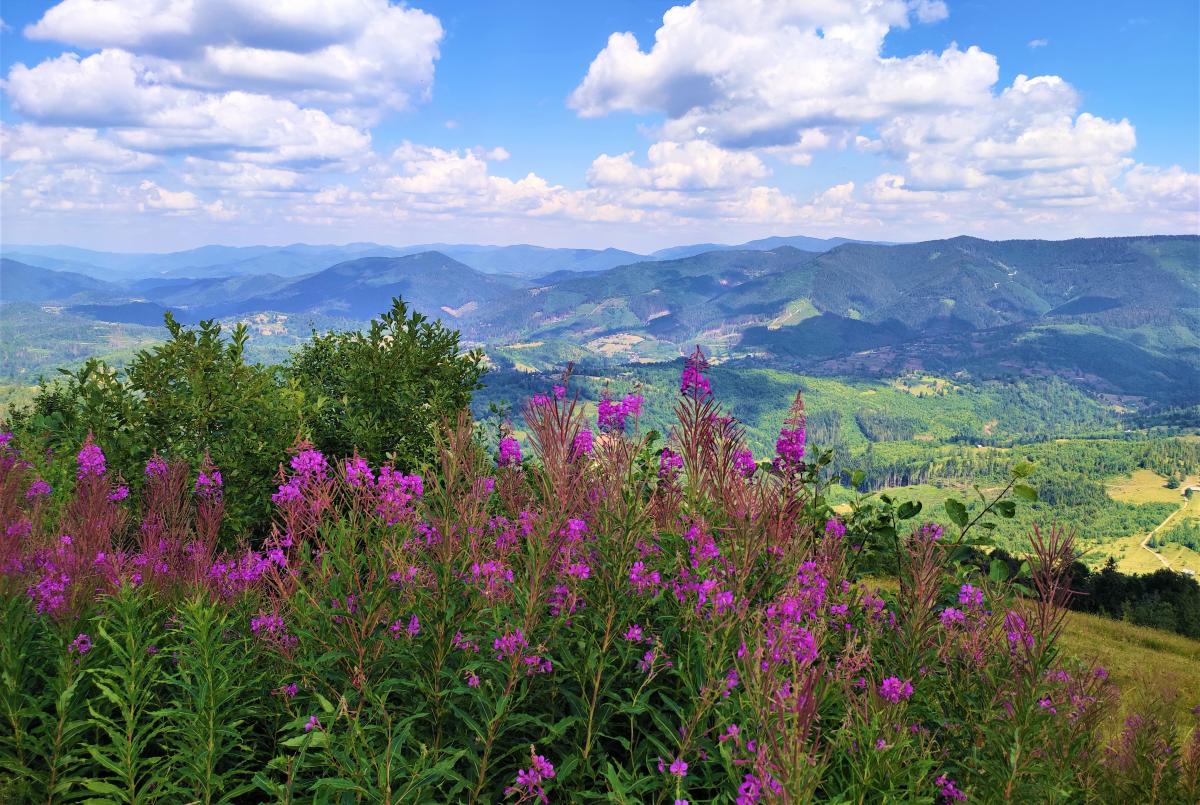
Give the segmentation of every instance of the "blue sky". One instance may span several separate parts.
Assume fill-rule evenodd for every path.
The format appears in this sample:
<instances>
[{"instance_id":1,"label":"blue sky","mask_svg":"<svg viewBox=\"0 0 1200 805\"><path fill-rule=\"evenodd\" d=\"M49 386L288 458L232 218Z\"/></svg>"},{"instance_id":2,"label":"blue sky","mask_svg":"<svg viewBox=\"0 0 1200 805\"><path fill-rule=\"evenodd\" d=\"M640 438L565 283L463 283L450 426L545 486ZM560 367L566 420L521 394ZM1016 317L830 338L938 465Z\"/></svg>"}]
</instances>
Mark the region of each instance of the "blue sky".
<instances>
[{"instance_id":1,"label":"blue sky","mask_svg":"<svg viewBox=\"0 0 1200 805\"><path fill-rule=\"evenodd\" d=\"M269 3L235 0L71 0L56 4L9 1L0 42L3 241L57 243L123 250L184 248L206 243L469 241L650 249L689 241L737 241L781 233L907 240L967 233L988 237L1042 237L1198 231L1200 31L1196 3L1056 3L917 0L695 3L523 3L417 2L402 7L381 0Z\"/></svg>"}]
</instances>

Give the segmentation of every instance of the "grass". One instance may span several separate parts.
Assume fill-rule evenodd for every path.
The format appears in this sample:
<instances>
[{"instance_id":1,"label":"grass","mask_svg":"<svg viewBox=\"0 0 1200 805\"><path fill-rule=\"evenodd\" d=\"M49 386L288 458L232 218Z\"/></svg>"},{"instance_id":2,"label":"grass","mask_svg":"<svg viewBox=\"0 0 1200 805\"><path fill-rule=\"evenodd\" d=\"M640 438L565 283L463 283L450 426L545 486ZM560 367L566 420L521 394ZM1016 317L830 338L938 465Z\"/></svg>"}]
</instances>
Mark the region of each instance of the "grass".
<instances>
[{"instance_id":1,"label":"grass","mask_svg":"<svg viewBox=\"0 0 1200 805\"><path fill-rule=\"evenodd\" d=\"M1194 495L1185 500L1179 489L1167 489L1164 476L1150 470L1140 469L1127 476L1111 480L1106 487L1109 496L1117 501L1134 504L1155 503L1171 503L1181 506L1156 530L1165 531L1174 523L1184 520L1200 520L1200 495ZM1153 573L1165 565L1141 544L1147 535L1141 534L1120 538L1102 546L1104 555L1117 557L1119 570L1126 573ZM1177 571L1188 570L1200 574L1200 554L1184 546L1167 544L1156 551ZM1184 480L1183 486L1198 482L1194 477Z\"/></svg>"},{"instance_id":2,"label":"grass","mask_svg":"<svg viewBox=\"0 0 1200 805\"><path fill-rule=\"evenodd\" d=\"M1195 721L1189 710L1200 704L1200 641L1172 633L1088 613L1070 612L1065 622L1060 644L1066 653L1090 664L1104 667L1122 692L1124 701L1135 708L1140 702L1174 698L1172 704L1180 730L1189 729ZM868 587L874 586L895 593L900 587L893 576L873 576L862 579ZM1109 727L1113 732L1117 730L1125 713L1120 713Z\"/></svg>"},{"instance_id":3,"label":"grass","mask_svg":"<svg viewBox=\"0 0 1200 805\"><path fill-rule=\"evenodd\" d=\"M1200 702L1200 642L1183 636L1086 613L1073 612L1068 615L1061 641L1064 650L1079 659L1104 667L1123 693L1131 694L1131 707L1141 701L1160 700L1176 695L1173 705L1181 729L1193 723L1194 717L1188 712Z\"/></svg>"},{"instance_id":4,"label":"grass","mask_svg":"<svg viewBox=\"0 0 1200 805\"><path fill-rule=\"evenodd\" d=\"M1137 504L1155 502L1163 502L1179 504L1184 500L1180 489L1166 489L1166 478L1153 471L1145 469L1137 469L1128 477L1119 477L1110 481L1106 487L1109 496L1117 501Z\"/></svg>"}]
</instances>

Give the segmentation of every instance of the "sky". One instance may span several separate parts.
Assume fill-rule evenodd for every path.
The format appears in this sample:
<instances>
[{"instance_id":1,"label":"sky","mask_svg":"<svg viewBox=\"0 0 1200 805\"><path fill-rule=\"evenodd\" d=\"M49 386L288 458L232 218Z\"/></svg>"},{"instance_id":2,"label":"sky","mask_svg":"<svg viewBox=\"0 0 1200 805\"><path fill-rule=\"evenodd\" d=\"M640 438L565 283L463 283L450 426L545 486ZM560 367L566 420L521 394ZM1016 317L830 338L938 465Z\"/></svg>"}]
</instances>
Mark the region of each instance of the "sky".
<instances>
[{"instance_id":1,"label":"sky","mask_svg":"<svg viewBox=\"0 0 1200 805\"><path fill-rule=\"evenodd\" d=\"M341 0L6 0L0 36L0 244L65 244L118 251L161 251L222 244L470 242L648 250L691 242L738 242L781 233L909 241L968 234L995 239L1200 232L1200 3L994 0L697 0L686 6L639 0L520 2Z\"/></svg>"}]
</instances>

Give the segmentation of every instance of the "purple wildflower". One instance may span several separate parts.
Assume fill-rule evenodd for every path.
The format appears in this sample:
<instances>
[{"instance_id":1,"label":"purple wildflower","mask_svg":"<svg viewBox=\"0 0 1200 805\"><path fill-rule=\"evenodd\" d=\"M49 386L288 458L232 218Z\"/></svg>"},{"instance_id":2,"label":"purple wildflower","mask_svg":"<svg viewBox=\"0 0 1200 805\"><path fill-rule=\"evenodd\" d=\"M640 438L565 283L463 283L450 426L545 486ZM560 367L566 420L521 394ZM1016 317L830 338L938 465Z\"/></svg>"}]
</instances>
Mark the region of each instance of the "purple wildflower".
<instances>
[{"instance_id":1,"label":"purple wildflower","mask_svg":"<svg viewBox=\"0 0 1200 805\"><path fill-rule=\"evenodd\" d=\"M512 467L520 465L522 460L522 455L519 441L513 437L505 437L500 440L497 462L497 466L502 467Z\"/></svg>"},{"instance_id":2,"label":"purple wildflower","mask_svg":"<svg viewBox=\"0 0 1200 805\"><path fill-rule=\"evenodd\" d=\"M945 774L942 774L935 780L935 784L939 787L943 802L964 801L968 798L965 793L958 789L956 783Z\"/></svg>"},{"instance_id":3,"label":"purple wildflower","mask_svg":"<svg viewBox=\"0 0 1200 805\"><path fill-rule=\"evenodd\" d=\"M593 432L589 429L583 429L578 432L573 441L572 448L572 456L575 458L592 453L593 448L594 438Z\"/></svg>"},{"instance_id":4,"label":"purple wildflower","mask_svg":"<svg viewBox=\"0 0 1200 805\"><path fill-rule=\"evenodd\" d=\"M880 696L886 700L894 704L910 698L913 693L913 686L908 680L902 680L895 676L891 676L883 680L880 686L879 691Z\"/></svg>"},{"instance_id":5,"label":"purple wildflower","mask_svg":"<svg viewBox=\"0 0 1200 805\"><path fill-rule=\"evenodd\" d=\"M92 442L90 435L77 455L77 478L82 479L90 475L103 478L106 472L106 459L100 447Z\"/></svg>"},{"instance_id":6,"label":"purple wildflower","mask_svg":"<svg viewBox=\"0 0 1200 805\"><path fill-rule=\"evenodd\" d=\"M670 477L683 468L683 457L665 447L660 455L660 466L658 474L660 478L665 478Z\"/></svg>"},{"instance_id":7,"label":"purple wildflower","mask_svg":"<svg viewBox=\"0 0 1200 805\"><path fill-rule=\"evenodd\" d=\"M735 452L734 457L734 467L736 472L744 477L748 478L754 474L757 469L757 464L754 459L752 451L748 449L742 449Z\"/></svg>"},{"instance_id":8,"label":"purple wildflower","mask_svg":"<svg viewBox=\"0 0 1200 805\"><path fill-rule=\"evenodd\" d=\"M806 433L803 424L792 428L785 427L781 429L776 445L777 455L776 465L781 471L788 472L797 471L803 467L805 451Z\"/></svg>"},{"instance_id":9,"label":"purple wildflower","mask_svg":"<svg viewBox=\"0 0 1200 805\"><path fill-rule=\"evenodd\" d=\"M79 633L70 645L68 649L69 653L76 653L82 656L88 653L92 647L92 642L90 636L85 633Z\"/></svg>"}]
</instances>

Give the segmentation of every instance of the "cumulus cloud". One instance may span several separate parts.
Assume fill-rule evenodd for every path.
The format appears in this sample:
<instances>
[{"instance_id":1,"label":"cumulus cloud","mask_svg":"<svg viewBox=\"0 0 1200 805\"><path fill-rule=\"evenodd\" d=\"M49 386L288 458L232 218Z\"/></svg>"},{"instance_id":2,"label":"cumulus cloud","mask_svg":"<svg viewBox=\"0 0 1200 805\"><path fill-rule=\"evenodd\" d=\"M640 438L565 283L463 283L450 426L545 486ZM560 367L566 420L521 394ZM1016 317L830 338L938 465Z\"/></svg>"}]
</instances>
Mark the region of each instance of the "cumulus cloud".
<instances>
[{"instance_id":1,"label":"cumulus cloud","mask_svg":"<svg viewBox=\"0 0 1200 805\"><path fill-rule=\"evenodd\" d=\"M125 148L99 135L96 130L87 128L45 127L27 124L12 126L0 125L0 156L13 163L32 163L42 165L74 164L100 166L110 172L119 173L145 170L160 162L153 156Z\"/></svg>"},{"instance_id":2,"label":"cumulus cloud","mask_svg":"<svg viewBox=\"0 0 1200 805\"><path fill-rule=\"evenodd\" d=\"M884 40L892 29L938 22L949 14L944 3L846 0L771 2L767 0L699 0L670 9L645 49L631 32L613 33L567 101L584 119L622 111L663 115L657 134L680 149L701 150L700 142L721 154L769 155L803 167L822 151L851 148L895 163L872 182L839 187L836 204L822 192L806 203L757 183L761 174L740 177L745 193L722 204L788 220L825 220L834 209L846 225L876 226L899 214L946 227L1030 213L1067 231L1088 214L1128 210L1133 198L1162 197L1153 208L1177 212L1174 227L1197 229L1196 207L1183 214L1197 182L1193 174L1138 167L1131 156L1137 144L1134 126L1127 120L1109 120L1082 110L1078 92L1059 76L1017 76L1009 86L997 88L999 66L995 57L977 47L951 44L940 52L885 56ZM588 173L591 186L655 188L658 183L652 154L647 166L636 167L629 154L599 156Z\"/></svg>"},{"instance_id":3,"label":"cumulus cloud","mask_svg":"<svg viewBox=\"0 0 1200 805\"><path fill-rule=\"evenodd\" d=\"M727 151L703 140L695 140L684 143L660 142L649 147L646 167L634 165L632 151L613 157L604 153L595 159L588 173L588 184L594 187L638 187L661 190L708 190L743 186L766 175L768 171L758 157L749 153Z\"/></svg>"},{"instance_id":4,"label":"cumulus cloud","mask_svg":"<svg viewBox=\"0 0 1200 805\"><path fill-rule=\"evenodd\" d=\"M874 3L838 0L816 3L757 0L702 0L668 10L649 50L642 50L633 33L614 33L568 101L585 118L621 110L664 113L668 119L663 130L673 139L689 139L703 131L703 137L730 148L796 144L807 130L838 130L913 108L941 109L985 99L998 74L995 59L977 48L951 46L941 53L887 58L881 56L884 39L891 28L909 25L913 17L926 23L945 16L945 4L891 0Z\"/></svg>"},{"instance_id":5,"label":"cumulus cloud","mask_svg":"<svg viewBox=\"0 0 1200 805\"><path fill-rule=\"evenodd\" d=\"M254 0L62 0L25 31L26 36L91 49L115 49L138 54L145 67L171 83L214 90L242 89L286 96L304 105L403 108L429 96L443 31L437 18L423 11L381 0L290 0L284 3L265 3Z\"/></svg>"}]
</instances>

